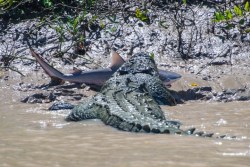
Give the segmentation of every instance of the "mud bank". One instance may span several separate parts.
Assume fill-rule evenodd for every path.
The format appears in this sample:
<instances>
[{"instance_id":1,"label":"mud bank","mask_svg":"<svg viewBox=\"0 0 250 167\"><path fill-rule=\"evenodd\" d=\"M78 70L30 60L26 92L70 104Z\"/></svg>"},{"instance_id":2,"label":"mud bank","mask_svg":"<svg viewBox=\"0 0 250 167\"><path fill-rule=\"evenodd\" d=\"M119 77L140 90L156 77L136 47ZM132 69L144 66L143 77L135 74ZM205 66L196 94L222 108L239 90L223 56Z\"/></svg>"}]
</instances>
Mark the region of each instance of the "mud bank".
<instances>
[{"instance_id":1,"label":"mud bank","mask_svg":"<svg viewBox=\"0 0 250 167\"><path fill-rule=\"evenodd\" d=\"M1 28L0 35L1 41L0 50L1 76L2 82L13 82L13 73L6 73L5 70L10 71L17 71L26 77L28 81L14 81L16 90L22 92L37 91L35 96L25 100L27 102L52 102L68 95L70 100L80 100L88 95L88 88L83 89L86 94L80 92L71 85L65 87L61 86L52 88L40 87L41 85L50 82L40 82L47 78L41 69L35 62L28 48L31 46L47 60L52 65L63 72L68 73L75 67L82 70L89 70L99 68L107 67L110 62L109 54L111 49L115 50L125 59L138 52L147 52L153 54L159 68L165 70L173 71L182 74L183 78L174 84L172 88L178 102L184 102L188 100L203 100L222 101L249 100L250 80L250 33L241 33L236 27L224 32L225 23L221 23L215 24L212 20L216 9L217 1L212 3L192 3L186 8L175 9L168 5L167 8L163 8L164 4L162 0L157 3L149 7L148 14L149 22L144 22L133 15L127 15L124 18L124 11L116 12L115 16L99 17L93 21L94 14L90 12L84 17L85 21L77 26L77 33L84 35L84 42L79 46L76 39L79 39L67 29L68 23L58 19L53 22L46 16L12 22L7 22L1 17ZM241 26L247 28L250 24L250 15L246 15L244 22ZM31 84L30 79L34 75L44 78L35 83ZM126 7L129 14L137 8L139 4L135 3L134 5ZM182 17L176 19L176 14L181 14ZM183 23L182 30L177 23ZM58 32L58 27L61 28ZM92 20L91 24L88 23Z\"/></svg>"}]
</instances>

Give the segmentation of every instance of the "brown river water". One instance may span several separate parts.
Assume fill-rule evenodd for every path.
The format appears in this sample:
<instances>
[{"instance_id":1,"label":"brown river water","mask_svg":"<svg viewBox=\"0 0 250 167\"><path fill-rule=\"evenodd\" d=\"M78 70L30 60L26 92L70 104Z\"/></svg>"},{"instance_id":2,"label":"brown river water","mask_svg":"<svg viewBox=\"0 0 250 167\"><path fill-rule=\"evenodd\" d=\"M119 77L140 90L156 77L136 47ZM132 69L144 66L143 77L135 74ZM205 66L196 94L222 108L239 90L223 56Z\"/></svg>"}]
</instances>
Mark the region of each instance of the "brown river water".
<instances>
[{"instance_id":1,"label":"brown river water","mask_svg":"<svg viewBox=\"0 0 250 167\"><path fill-rule=\"evenodd\" d=\"M63 120L69 111L50 111L46 110L50 104L26 104L20 103L21 92L15 91L1 81L0 90L0 167L77 167L81 166L92 167L159 167L163 166L180 167L185 167L189 166L196 167L236 167L250 167L250 102L232 102L228 103L206 102L195 101L173 107L165 106L161 108L166 112L166 116L174 120L180 120L183 124L182 129L187 129L191 127L195 127L199 130L210 132L214 132L217 136L222 134L235 135L237 139L222 139L160 134L141 134L119 131L111 127L104 125L100 120L92 120L68 123Z\"/></svg>"}]
</instances>

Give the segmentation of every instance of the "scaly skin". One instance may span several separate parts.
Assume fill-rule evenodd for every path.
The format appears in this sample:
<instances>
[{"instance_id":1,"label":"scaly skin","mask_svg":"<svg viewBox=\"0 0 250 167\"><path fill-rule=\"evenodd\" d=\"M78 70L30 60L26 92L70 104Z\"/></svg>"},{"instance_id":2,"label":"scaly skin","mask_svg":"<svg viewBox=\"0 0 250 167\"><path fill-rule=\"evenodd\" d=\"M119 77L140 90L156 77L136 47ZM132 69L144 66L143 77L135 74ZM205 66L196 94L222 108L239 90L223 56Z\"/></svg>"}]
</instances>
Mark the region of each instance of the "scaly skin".
<instances>
[{"instance_id":1,"label":"scaly skin","mask_svg":"<svg viewBox=\"0 0 250 167\"><path fill-rule=\"evenodd\" d=\"M158 104L176 105L174 99L167 90L160 79L155 63L146 53L140 53L135 55L119 69L117 71L105 84L102 88L100 92L87 102L81 104L75 107L66 119L68 121L78 121L86 119L95 119L93 118L101 119L106 124L125 131L140 132L165 133L189 134L191 132L179 129L180 122L174 121L167 121L162 110L161 109Z\"/></svg>"},{"instance_id":2,"label":"scaly skin","mask_svg":"<svg viewBox=\"0 0 250 167\"><path fill-rule=\"evenodd\" d=\"M163 112L159 106L159 104L175 105L175 101L162 82L159 78L159 74L155 63L153 59L151 59L149 55L144 53L136 54L123 64L104 85L99 93L89 100L75 107L65 120L70 121L78 121L88 119L101 119L106 124L121 130L134 132L138 132L175 134L194 135L206 137L210 137L213 135L202 132L193 133L195 128L190 129L186 131L179 129L180 123L176 121L167 121Z\"/></svg>"}]
</instances>

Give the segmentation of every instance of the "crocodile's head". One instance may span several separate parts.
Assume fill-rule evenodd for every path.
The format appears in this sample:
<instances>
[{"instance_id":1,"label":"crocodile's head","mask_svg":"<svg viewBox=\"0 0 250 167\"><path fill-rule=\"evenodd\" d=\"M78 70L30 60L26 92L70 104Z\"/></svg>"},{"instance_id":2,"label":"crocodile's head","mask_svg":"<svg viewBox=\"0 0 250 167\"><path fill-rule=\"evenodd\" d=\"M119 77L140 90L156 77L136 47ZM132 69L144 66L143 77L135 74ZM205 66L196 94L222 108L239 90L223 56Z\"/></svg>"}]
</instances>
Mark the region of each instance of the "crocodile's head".
<instances>
[{"instance_id":1,"label":"crocodile's head","mask_svg":"<svg viewBox=\"0 0 250 167\"><path fill-rule=\"evenodd\" d=\"M153 76L157 76L159 75L158 72L157 67L153 58L149 56L149 54L141 52L142 53L137 53L131 57L128 61L123 64L122 67L117 70L117 73L119 73L119 75L122 75L130 73L132 74L141 73L145 73Z\"/></svg>"}]
</instances>

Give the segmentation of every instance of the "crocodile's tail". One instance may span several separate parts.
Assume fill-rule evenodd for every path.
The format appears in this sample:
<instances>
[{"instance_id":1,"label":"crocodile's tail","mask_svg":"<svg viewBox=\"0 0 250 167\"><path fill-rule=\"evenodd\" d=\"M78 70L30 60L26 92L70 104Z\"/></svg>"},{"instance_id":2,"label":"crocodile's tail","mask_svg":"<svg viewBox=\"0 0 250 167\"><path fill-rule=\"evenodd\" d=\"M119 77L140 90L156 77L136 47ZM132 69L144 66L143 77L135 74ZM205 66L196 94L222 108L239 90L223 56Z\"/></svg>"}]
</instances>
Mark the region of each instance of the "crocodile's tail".
<instances>
[{"instance_id":1,"label":"crocodile's tail","mask_svg":"<svg viewBox=\"0 0 250 167\"><path fill-rule=\"evenodd\" d=\"M35 58L40 65L44 70L50 77L51 78L50 85L56 85L64 83L64 79L63 78L64 74L54 68L44 61L42 57L38 54L31 48L30 47L30 51L33 57L35 57Z\"/></svg>"}]
</instances>

